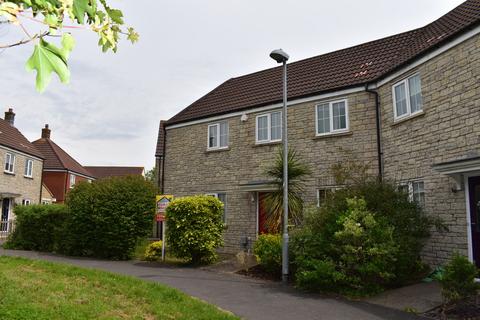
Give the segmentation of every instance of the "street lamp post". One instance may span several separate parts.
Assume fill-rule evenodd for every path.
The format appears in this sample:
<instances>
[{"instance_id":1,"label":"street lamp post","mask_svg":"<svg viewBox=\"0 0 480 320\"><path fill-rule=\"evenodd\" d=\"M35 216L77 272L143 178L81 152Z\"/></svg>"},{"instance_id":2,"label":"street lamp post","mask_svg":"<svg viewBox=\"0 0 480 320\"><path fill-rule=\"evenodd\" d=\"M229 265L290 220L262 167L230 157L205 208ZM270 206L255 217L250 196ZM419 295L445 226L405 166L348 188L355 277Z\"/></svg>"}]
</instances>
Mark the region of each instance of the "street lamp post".
<instances>
[{"instance_id":1,"label":"street lamp post","mask_svg":"<svg viewBox=\"0 0 480 320\"><path fill-rule=\"evenodd\" d=\"M286 284L288 281L289 268L288 249L289 238L288 231L288 145L287 122L287 62L290 56L281 49L278 49L271 52L270 57L278 63L283 63L283 104L282 121L283 125L282 130L283 154L283 221L282 254L282 282Z\"/></svg>"}]
</instances>

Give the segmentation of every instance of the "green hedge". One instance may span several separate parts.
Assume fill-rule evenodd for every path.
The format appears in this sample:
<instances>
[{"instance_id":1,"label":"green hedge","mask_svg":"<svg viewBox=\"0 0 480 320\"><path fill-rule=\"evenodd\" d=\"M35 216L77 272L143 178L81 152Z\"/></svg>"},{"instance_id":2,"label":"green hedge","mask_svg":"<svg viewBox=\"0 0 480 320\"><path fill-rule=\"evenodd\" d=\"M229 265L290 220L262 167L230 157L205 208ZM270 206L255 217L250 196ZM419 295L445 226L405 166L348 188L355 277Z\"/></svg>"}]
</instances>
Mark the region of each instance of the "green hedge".
<instances>
[{"instance_id":1,"label":"green hedge","mask_svg":"<svg viewBox=\"0 0 480 320\"><path fill-rule=\"evenodd\" d=\"M14 210L16 216L15 229L5 245L6 248L17 249L45 251L52 252L58 251L59 243L62 241L60 236L65 226L65 223L68 218L68 209L65 205L55 204L49 205L40 205L16 206Z\"/></svg>"},{"instance_id":2,"label":"green hedge","mask_svg":"<svg viewBox=\"0 0 480 320\"><path fill-rule=\"evenodd\" d=\"M132 257L137 243L148 236L152 229L153 218L155 213L155 200L156 190L152 183L146 181L141 177L118 177L99 180L92 183L84 182L79 183L69 192L66 205L43 205L19 206L15 207L16 221L16 229L6 244L7 248L56 252L78 256L89 256L112 259L128 259Z\"/></svg>"},{"instance_id":3,"label":"green hedge","mask_svg":"<svg viewBox=\"0 0 480 320\"><path fill-rule=\"evenodd\" d=\"M223 245L222 231L224 226L222 221L223 209L223 203L216 198L211 196L193 196L189 197L179 198L173 200L166 210L167 232L167 245L175 257L188 259L192 264L209 263L216 259L216 249Z\"/></svg>"},{"instance_id":4,"label":"green hedge","mask_svg":"<svg viewBox=\"0 0 480 320\"><path fill-rule=\"evenodd\" d=\"M84 182L77 185L68 193L67 204L70 210L70 216L66 226L62 251L70 255L89 256L120 260L132 258L137 241L146 237L151 231L155 209L155 199L156 191L153 185L140 177L128 176L130 177L117 177L98 180L91 183Z\"/></svg>"}]
</instances>

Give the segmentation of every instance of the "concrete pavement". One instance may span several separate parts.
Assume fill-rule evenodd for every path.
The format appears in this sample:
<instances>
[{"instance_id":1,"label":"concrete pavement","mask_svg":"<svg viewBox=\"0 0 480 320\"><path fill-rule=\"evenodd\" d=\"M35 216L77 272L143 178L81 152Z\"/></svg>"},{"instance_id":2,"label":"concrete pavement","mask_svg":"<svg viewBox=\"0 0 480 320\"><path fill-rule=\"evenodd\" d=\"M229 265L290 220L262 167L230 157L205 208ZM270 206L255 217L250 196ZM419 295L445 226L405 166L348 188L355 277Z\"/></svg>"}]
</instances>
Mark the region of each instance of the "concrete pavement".
<instances>
[{"instance_id":1,"label":"concrete pavement","mask_svg":"<svg viewBox=\"0 0 480 320\"><path fill-rule=\"evenodd\" d=\"M188 294L218 306L223 309L228 310L245 319L273 320L290 319L296 319L347 320L351 319L360 320L378 320L382 319L395 320L420 319L419 317L401 311L363 302L346 300L301 293L291 287L285 287L278 283L252 279L239 275L214 272L195 268L184 268L164 266L148 263L129 261L110 261L82 258L74 258L28 251L6 250L0 248L0 255L15 256L65 263L83 267L99 269L137 277L149 281L161 283L178 289Z\"/></svg>"}]
</instances>

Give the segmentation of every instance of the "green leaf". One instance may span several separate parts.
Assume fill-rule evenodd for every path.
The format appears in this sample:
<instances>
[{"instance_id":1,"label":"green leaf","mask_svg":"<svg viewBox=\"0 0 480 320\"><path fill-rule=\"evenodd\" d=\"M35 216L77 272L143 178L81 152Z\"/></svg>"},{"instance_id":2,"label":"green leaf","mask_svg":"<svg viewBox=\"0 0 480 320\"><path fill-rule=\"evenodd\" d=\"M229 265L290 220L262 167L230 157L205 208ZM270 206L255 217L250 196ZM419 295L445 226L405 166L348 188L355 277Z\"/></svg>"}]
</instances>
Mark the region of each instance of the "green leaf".
<instances>
[{"instance_id":1,"label":"green leaf","mask_svg":"<svg viewBox=\"0 0 480 320\"><path fill-rule=\"evenodd\" d=\"M128 34L127 39L133 43L137 42L139 39L139 34L131 27L129 27L128 30Z\"/></svg>"},{"instance_id":2,"label":"green leaf","mask_svg":"<svg viewBox=\"0 0 480 320\"><path fill-rule=\"evenodd\" d=\"M84 24L84 21L85 13L91 10L89 6L89 0L74 0L73 3L73 13L79 24Z\"/></svg>"},{"instance_id":3,"label":"green leaf","mask_svg":"<svg viewBox=\"0 0 480 320\"><path fill-rule=\"evenodd\" d=\"M59 48L52 44L40 38L40 43L36 45L33 53L26 64L26 68L28 71L37 70L36 83L36 87L37 91L42 92L46 89L51 79L52 72L55 72L58 76L62 83L68 83L70 78L70 72L68 69L67 60L70 53L74 46L74 38L69 34L64 34L62 38L62 48Z\"/></svg>"},{"instance_id":4,"label":"green leaf","mask_svg":"<svg viewBox=\"0 0 480 320\"><path fill-rule=\"evenodd\" d=\"M55 28L58 27L59 21L57 16L55 15L46 15L44 21L47 24L51 27Z\"/></svg>"},{"instance_id":5,"label":"green leaf","mask_svg":"<svg viewBox=\"0 0 480 320\"><path fill-rule=\"evenodd\" d=\"M73 37L70 33L64 33L62 37L62 43L61 41L62 46L62 50L65 61L66 60L68 59L70 53L73 49L75 45L75 40Z\"/></svg>"},{"instance_id":6,"label":"green leaf","mask_svg":"<svg viewBox=\"0 0 480 320\"><path fill-rule=\"evenodd\" d=\"M118 24L123 24L124 22L122 18L123 18L123 14L121 10L107 8L106 10L109 16L112 20L114 22Z\"/></svg>"}]
</instances>

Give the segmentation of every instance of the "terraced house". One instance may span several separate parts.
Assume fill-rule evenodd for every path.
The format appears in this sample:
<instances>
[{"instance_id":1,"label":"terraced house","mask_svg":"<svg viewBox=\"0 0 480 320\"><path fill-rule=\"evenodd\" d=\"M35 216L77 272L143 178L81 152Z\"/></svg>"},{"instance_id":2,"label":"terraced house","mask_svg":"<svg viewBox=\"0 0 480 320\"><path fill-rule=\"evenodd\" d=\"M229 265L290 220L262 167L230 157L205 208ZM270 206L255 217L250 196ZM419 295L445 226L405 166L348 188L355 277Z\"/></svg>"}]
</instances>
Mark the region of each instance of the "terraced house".
<instances>
[{"instance_id":1,"label":"terraced house","mask_svg":"<svg viewBox=\"0 0 480 320\"><path fill-rule=\"evenodd\" d=\"M337 186L331 172L331 165L353 159L358 163L368 165L372 174L394 181L410 192L412 199L424 206L427 213L441 218L449 228L448 233L434 233L424 251L424 259L432 264L442 263L455 249L464 253L480 267L480 125L480 54L480 0L469 0L430 24L414 30L288 64L288 94L289 142L313 171L306 184L305 201L313 204L321 202L323 195ZM156 153L160 187L165 193L180 196L195 194L214 194L225 203L225 252L236 252L262 231L264 210L262 200L265 193L273 189L264 175L264 168L272 163L281 137L282 68L276 67L228 80L168 120L161 122Z\"/></svg>"},{"instance_id":2,"label":"terraced house","mask_svg":"<svg viewBox=\"0 0 480 320\"><path fill-rule=\"evenodd\" d=\"M43 156L23 135L14 125L15 118L15 114L11 108L5 113L4 119L0 119L0 159L2 159L3 172L0 173L0 238L6 237L13 227L15 218L13 211L15 205L39 204L42 196L42 178Z\"/></svg>"}]
</instances>

